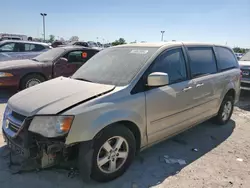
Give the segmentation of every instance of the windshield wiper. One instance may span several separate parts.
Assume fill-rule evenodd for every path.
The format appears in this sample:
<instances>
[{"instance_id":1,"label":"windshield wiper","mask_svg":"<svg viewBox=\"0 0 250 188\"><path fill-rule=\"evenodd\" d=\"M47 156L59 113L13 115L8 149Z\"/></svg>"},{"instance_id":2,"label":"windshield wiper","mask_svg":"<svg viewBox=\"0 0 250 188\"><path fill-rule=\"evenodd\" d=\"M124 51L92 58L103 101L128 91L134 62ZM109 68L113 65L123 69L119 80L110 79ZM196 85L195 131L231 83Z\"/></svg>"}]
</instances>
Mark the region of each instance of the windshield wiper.
<instances>
[{"instance_id":1,"label":"windshield wiper","mask_svg":"<svg viewBox=\"0 0 250 188\"><path fill-rule=\"evenodd\" d=\"M80 78L72 78L74 79L84 81L89 82L93 82L91 81L86 79Z\"/></svg>"}]
</instances>

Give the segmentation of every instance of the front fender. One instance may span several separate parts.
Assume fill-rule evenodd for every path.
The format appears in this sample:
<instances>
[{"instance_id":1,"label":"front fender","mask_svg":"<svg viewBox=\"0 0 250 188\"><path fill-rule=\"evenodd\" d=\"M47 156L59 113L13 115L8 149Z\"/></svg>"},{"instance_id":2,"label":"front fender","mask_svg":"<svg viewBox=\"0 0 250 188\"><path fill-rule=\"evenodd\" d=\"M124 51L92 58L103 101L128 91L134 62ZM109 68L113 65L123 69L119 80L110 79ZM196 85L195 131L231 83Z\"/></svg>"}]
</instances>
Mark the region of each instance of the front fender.
<instances>
[{"instance_id":1,"label":"front fender","mask_svg":"<svg viewBox=\"0 0 250 188\"><path fill-rule=\"evenodd\" d=\"M98 132L100 132L102 129L111 124L122 121L129 121L137 125L139 129L142 134L142 138L143 140L143 135L145 135L146 128L146 124L142 116L134 111L125 109L121 110L113 109L104 113L100 112L98 117L93 118L89 115L86 114L85 119L83 116L75 117L74 122L66 140L66 144L69 145L74 143L92 140ZM86 121L83 120L86 119Z\"/></svg>"}]
</instances>

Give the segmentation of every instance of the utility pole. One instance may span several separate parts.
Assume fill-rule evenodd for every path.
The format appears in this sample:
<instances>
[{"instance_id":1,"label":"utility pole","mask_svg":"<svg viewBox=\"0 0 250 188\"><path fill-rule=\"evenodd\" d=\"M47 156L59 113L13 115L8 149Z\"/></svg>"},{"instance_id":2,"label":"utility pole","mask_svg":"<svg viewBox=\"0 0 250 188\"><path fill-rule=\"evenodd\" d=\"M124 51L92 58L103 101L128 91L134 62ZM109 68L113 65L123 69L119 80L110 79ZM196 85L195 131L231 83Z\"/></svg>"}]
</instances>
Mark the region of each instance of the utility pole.
<instances>
[{"instance_id":1,"label":"utility pole","mask_svg":"<svg viewBox=\"0 0 250 188\"><path fill-rule=\"evenodd\" d=\"M165 32L166 31L161 31L161 41L163 41L163 36Z\"/></svg>"},{"instance_id":2,"label":"utility pole","mask_svg":"<svg viewBox=\"0 0 250 188\"><path fill-rule=\"evenodd\" d=\"M43 29L44 41L45 43L45 37L46 39L45 32L45 17L48 15L45 13L40 13L40 14L43 18Z\"/></svg>"}]
</instances>

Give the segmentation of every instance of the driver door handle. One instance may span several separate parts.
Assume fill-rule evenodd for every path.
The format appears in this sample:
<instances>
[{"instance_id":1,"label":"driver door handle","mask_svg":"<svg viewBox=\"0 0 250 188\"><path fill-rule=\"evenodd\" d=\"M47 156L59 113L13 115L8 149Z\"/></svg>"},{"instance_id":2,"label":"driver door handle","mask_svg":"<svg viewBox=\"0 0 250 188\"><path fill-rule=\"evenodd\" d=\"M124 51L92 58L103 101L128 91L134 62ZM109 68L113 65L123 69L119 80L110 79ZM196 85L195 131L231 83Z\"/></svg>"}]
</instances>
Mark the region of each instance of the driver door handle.
<instances>
[{"instance_id":1,"label":"driver door handle","mask_svg":"<svg viewBox=\"0 0 250 188\"><path fill-rule=\"evenodd\" d=\"M184 93L185 92L193 88L190 86L183 89Z\"/></svg>"},{"instance_id":2,"label":"driver door handle","mask_svg":"<svg viewBox=\"0 0 250 188\"><path fill-rule=\"evenodd\" d=\"M200 83L196 85L196 88L199 87L203 86L204 84L205 83Z\"/></svg>"}]
</instances>

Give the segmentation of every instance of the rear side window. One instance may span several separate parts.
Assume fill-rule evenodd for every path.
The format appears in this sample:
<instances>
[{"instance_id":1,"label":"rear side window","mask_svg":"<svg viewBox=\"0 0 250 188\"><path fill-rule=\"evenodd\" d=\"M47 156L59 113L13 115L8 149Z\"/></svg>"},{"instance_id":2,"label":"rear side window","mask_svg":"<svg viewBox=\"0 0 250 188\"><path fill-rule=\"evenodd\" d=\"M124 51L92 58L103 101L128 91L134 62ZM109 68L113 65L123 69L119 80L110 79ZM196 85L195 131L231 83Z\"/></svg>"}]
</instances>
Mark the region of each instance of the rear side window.
<instances>
[{"instance_id":1,"label":"rear side window","mask_svg":"<svg viewBox=\"0 0 250 188\"><path fill-rule=\"evenodd\" d=\"M217 59L218 61L218 66L221 71L228 70L233 68L237 68L238 67L238 63L234 55L229 49L222 47L215 47Z\"/></svg>"},{"instance_id":2,"label":"rear side window","mask_svg":"<svg viewBox=\"0 0 250 188\"><path fill-rule=\"evenodd\" d=\"M43 45L35 44L35 46L33 50L31 51L41 51L45 49L45 47Z\"/></svg>"},{"instance_id":3,"label":"rear side window","mask_svg":"<svg viewBox=\"0 0 250 188\"><path fill-rule=\"evenodd\" d=\"M188 51L190 59L190 64L191 74L193 78L196 77L202 76L203 75L212 74L217 72L217 68L215 59L212 47L188 47Z\"/></svg>"},{"instance_id":4,"label":"rear side window","mask_svg":"<svg viewBox=\"0 0 250 188\"><path fill-rule=\"evenodd\" d=\"M26 44L28 43L24 44L25 51L34 51L32 50L36 47L35 46L34 44Z\"/></svg>"}]
</instances>

